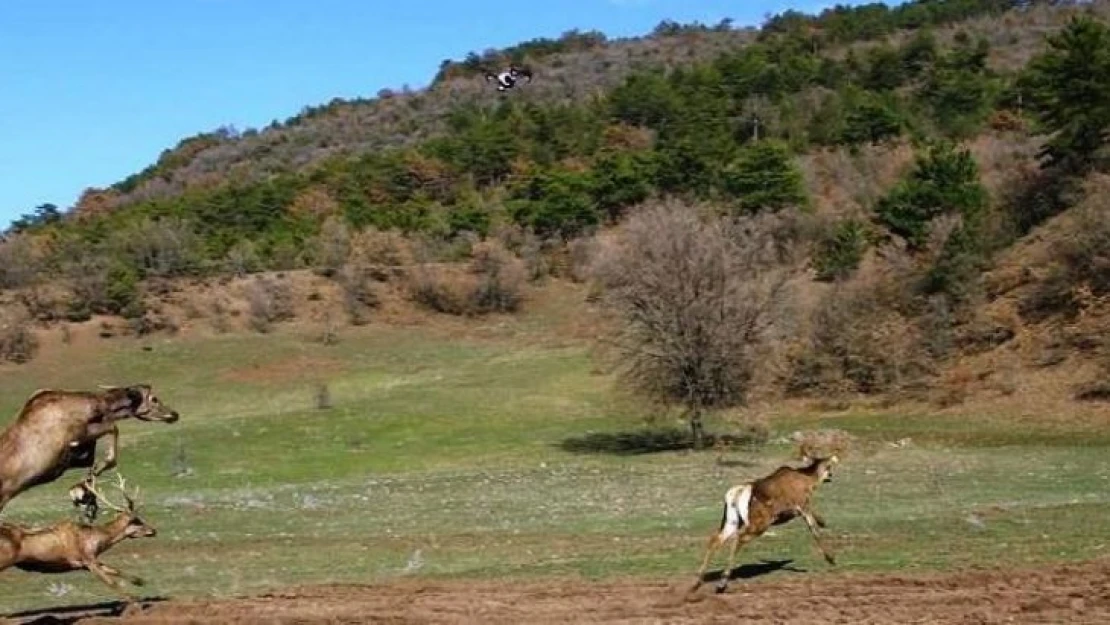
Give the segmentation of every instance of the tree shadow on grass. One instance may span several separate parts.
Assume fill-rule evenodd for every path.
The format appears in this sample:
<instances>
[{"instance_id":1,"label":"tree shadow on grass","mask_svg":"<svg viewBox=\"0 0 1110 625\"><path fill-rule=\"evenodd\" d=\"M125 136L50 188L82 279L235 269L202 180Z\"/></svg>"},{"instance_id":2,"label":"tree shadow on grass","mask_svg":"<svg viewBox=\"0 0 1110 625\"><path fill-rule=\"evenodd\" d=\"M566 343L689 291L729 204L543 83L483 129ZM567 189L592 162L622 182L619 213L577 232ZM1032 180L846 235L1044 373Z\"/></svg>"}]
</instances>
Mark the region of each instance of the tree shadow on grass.
<instances>
[{"instance_id":1,"label":"tree shadow on grass","mask_svg":"<svg viewBox=\"0 0 1110 625\"><path fill-rule=\"evenodd\" d=\"M117 618L122 615L128 604L121 601L108 601L100 603L67 606L56 608L42 608L4 615L0 615L4 619L10 619L21 625L39 625L72 624L84 619L95 618ZM167 601L167 597L151 597L141 599L136 603L144 609L151 604Z\"/></svg>"},{"instance_id":2,"label":"tree shadow on grass","mask_svg":"<svg viewBox=\"0 0 1110 625\"><path fill-rule=\"evenodd\" d=\"M559 443L559 448L572 453L587 454L634 455L693 449L693 437L687 429L675 428L646 428L634 431L612 432L594 432L579 436L568 437ZM704 437L704 448L708 449L718 445L727 448L742 448L758 445L764 442L756 433L726 434L716 434L706 433Z\"/></svg>"}]
</instances>

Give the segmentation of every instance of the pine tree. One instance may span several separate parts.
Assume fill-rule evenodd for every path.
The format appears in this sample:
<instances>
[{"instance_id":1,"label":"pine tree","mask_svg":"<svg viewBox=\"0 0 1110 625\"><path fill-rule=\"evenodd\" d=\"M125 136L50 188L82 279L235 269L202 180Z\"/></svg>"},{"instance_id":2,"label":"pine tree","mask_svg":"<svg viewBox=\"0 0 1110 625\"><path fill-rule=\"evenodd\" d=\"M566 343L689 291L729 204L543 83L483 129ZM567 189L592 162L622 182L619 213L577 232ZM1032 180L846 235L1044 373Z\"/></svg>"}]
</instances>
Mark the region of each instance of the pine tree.
<instances>
[{"instance_id":1,"label":"pine tree","mask_svg":"<svg viewBox=\"0 0 1110 625\"><path fill-rule=\"evenodd\" d=\"M1046 144L1040 155L1045 166L1058 168L1067 173L1081 173L1096 165L1100 151L1106 143L1110 120L1110 27L1088 16L1074 17L1063 31L1048 37L1049 49L1031 61L1022 82L1028 96L1030 107L1040 123L1054 135Z\"/></svg>"},{"instance_id":2,"label":"pine tree","mask_svg":"<svg viewBox=\"0 0 1110 625\"><path fill-rule=\"evenodd\" d=\"M724 187L727 192L736 198L737 207L743 212L754 213L764 210L778 210L789 206L804 204L806 199L802 175L785 146L775 141L760 141L746 147L738 158L725 173Z\"/></svg>"}]
</instances>

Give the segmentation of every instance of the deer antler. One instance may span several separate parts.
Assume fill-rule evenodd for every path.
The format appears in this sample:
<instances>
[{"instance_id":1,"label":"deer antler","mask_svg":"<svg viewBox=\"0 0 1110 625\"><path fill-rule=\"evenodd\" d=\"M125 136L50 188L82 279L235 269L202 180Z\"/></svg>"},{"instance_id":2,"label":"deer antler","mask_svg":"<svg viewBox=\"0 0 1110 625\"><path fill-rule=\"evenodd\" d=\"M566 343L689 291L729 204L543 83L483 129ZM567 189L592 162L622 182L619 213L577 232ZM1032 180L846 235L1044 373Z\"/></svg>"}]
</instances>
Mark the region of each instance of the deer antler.
<instances>
[{"instance_id":1,"label":"deer antler","mask_svg":"<svg viewBox=\"0 0 1110 625\"><path fill-rule=\"evenodd\" d=\"M117 473L118 487L127 504L127 508L117 505L110 500L96 487L96 477L90 477L86 482L86 488L101 502L109 508L122 513L127 513L135 510L135 501L126 493L126 481L122 474Z\"/></svg>"},{"instance_id":2,"label":"deer antler","mask_svg":"<svg viewBox=\"0 0 1110 625\"><path fill-rule=\"evenodd\" d=\"M136 486L131 495L128 494L126 488L126 481L121 474L117 473L118 483L118 487L127 504L128 510L131 511L135 511L138 507L140 499L140 487Z\"/></svg>"}]
</instances>

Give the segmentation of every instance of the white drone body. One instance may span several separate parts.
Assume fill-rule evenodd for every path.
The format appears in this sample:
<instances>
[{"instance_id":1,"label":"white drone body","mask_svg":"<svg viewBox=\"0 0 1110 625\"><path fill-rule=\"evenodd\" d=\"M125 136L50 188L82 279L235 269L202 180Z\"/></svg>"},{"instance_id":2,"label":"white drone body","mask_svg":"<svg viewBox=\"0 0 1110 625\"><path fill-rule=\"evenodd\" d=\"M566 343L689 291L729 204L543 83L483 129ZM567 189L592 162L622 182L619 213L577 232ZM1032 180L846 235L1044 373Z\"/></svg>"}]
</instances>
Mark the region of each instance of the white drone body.
<instances>
[{"instance_id":1,"label":"white drone body","mask_svg":"<svg viewBox=\"0 0 1110 625\"><path fill-rule=\"evenodd\" d=\"M488 72L484 75L487 81L496 80L497 84L497 90L502 93L515 87L519 81L523 79L527 82L531 82L532 78L532 73L528 70L515 67L509 67L509 68L496 74Z\"/></svg>"}]
</instances>

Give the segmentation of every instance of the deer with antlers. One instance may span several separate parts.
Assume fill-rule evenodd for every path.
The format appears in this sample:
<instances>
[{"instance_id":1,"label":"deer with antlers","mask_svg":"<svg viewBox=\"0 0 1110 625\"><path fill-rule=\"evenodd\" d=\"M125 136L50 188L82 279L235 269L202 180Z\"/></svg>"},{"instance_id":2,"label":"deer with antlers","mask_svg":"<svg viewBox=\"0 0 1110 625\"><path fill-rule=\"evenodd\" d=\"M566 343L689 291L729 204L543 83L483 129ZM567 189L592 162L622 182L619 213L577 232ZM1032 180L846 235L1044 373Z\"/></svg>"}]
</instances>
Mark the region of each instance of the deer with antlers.
<instances>
[{"instance_id":1,"label":"deer with antlers","mask_svg":"<svg viewBox=\"0 0 1110 625\"><path fill-rule=\"evenodd\" d=\"M0 433L0 511L17 495L35 486L55 481L71 468L88 468L87 478L93 478L116 466L118 461L118 421L133 417L142 421L172 423L178 420L179 414L158 399L147 383L125 387L103 387L96 392L45 389L37 391L28 398L15 421ZM95 500L88 496L88 491L75 487L71 492L74 504L84 506L88 521L96 517ZM96 445L100 438L107 440L102 461L95 462Z\"/></svg>"},{"instance_id":2,"label":"deer with antlers","mask_svg":"<svg viewBox=\"0 0 1110 625\"><path fill-rule=\"evenodd\" d=\"M826 457L818 457L810 447L803 445L800 454L803 464L800 468L782 466L769 475L749 483L732 486L725 494L723 511L719 529L709 539L705 555L691 591L697 590L703 582L703 577L714 553L731 539L733 541L728 558L728 565L717 587L718 592L725 592L738 549L765 533L771 526L783 524L801 516L829 565L835 565L835 556L823 546L817 527L825 528L825 520L812 509L811 500L818 485L831 480L833 467L839 462L838 454L834 453Z\"/></svg>"},{"instance_id":3,"label":"deer with antlers","mask_svg":"<svg viewBox=\"0 0 1110 625\"><path fill-rule=\"evenodd\" d=\"M87 570L130 602L137 601L136 597L125 591L120 580L125 580L136 586L144 585L141 578L129 576L99 560L99 555L126 539L156 536L156 530L141 518L138 511L138 489L132 496L127 493L125 479L117 474L118 485L126 505L118 506L103 496L95 484L95 478L84 484L105 506L118 512L114 520L95 526L67 521L57 523L44 528L30 528L8 523L0 524L0 571L13 567L30 572L53 574L81 570Z\"/></svg>"}]
</instances>

